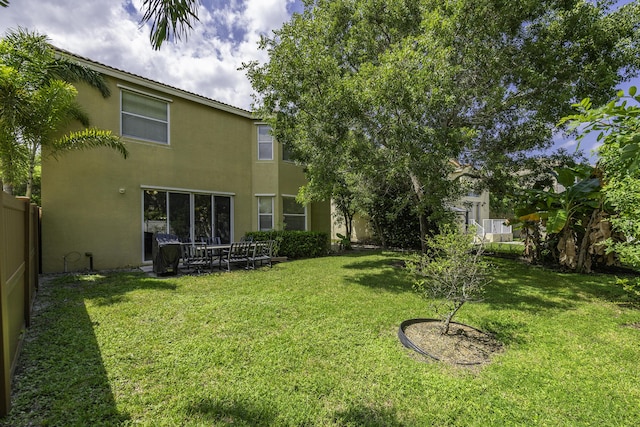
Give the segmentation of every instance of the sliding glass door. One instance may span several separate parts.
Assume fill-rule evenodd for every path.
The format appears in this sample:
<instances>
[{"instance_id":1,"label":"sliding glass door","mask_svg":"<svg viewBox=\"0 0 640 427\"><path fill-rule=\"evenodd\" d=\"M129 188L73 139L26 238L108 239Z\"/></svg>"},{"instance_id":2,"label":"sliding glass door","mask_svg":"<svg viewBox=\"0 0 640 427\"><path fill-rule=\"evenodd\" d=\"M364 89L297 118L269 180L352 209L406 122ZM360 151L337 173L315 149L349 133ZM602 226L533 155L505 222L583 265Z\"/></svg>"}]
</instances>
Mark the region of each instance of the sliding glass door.
<instances>
[{"instance_id":1,"label":"sliding glass door","mask_svg":"<svg viewBox=\"0 0 640 427\"><path fill-rule=\"evenodd\" d=\"M153 233L167 233L175 235L183 242L198 241L211 241L218 236L223 243L229 243L232 238L232 201L230 196L158 190L143 190L143 223L144 245L144 260L151 260L152 256Z\"/></svg>"}]
</instances>

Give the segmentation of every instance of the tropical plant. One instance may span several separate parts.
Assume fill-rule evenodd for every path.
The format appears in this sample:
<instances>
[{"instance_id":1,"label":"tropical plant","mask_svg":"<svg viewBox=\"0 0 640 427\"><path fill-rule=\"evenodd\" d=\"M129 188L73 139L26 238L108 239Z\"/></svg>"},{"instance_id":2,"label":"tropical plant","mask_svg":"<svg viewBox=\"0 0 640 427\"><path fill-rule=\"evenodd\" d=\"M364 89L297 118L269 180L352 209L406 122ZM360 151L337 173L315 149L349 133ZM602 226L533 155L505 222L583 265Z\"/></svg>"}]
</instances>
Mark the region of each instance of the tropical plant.
<instances>
[{"instance_id":1,"label":"tropical plant","mask_svg":"<svg viewBox=\"0 0 640 427\"><path fill-rule=\"evenodd\" d=\"M594 175L594 168L588 165L578 165L574 167L564 167L556 169L554 175L560 187L558 192L553 186L542 189L526 189L522 191L519 205L515 211L517 219L511 223L522 223L525 236L525 256L534 261L541 261L543 247L560 266L581 271L590 271L593 260L610 264L616 260L611 256L603 256L604 247L600 246L609 235L604 222L607 215L600 191L600 179ZM545 234L536 229L539 224L545 227ZM605 233L597 233L593 232L599 228ZM595 259L588 253L600 258Z\"/></svg>"},{"instance_id":2,"label":"tropical plant","mask_svg":"<svg viewBox=\"0 0 640 427\"><path fill-rule=\"evenodd\" d=\"M70 133L60 136L60 132L76 120L84 126L89 126L89 118L75 100L77 91L71 82L82 81L99 90L103 96L109 96L108 86L98 73L58 56L48 42L46 36L20 29L8 33L0 43L0 168L5 187L9 192L22 181L26 181L26 196L31 197L35 168L41 156L57 156L68 150L107 147L114 149L126 158L128 153L123 143L109 131L92 128Z\"/></svg>"},{"instance_id":3,"label":"tropical plant","mask_svg":"<svg viewBox=\"0 0 640 427\"><path fill-rule=\"evenodd\" d=\"M408 269L418 276L414 284L414 289L434 306L436 312L443 313L441 333L446 335L449 331L450 322L463 305L468 302L479 301L483 294L484 288L490 281L488 277L488 263L482 259L483 249L482 245L474 246L475 230L470 230L464 233L455 228L446 228L442 232L427 239L426 244L428 250L407 263Z\"/></svg>"},{"instance_id":4,"label":"tropical plant","mask_svg":"<svg viewBox=\"0 0 640 427\"><path fill-rule=\"evenodd\" d=\"M585 99L574 105L578 113L567 117L563 120L571 122L574 128L581 127L580 139L595 132L601 144L598 149L599 158L597 167L602 177L603 185L602 192L605 202L611 205L613 214L609 220L614 232L624 235L624 239L609 238L607 242L610 252L616 252L625 263L640 269L640 97L635 86L631 86L626 94L622 91L618 91L615 98L607 104L594 108L590 99Z\"/></svg>"}]
</instances>

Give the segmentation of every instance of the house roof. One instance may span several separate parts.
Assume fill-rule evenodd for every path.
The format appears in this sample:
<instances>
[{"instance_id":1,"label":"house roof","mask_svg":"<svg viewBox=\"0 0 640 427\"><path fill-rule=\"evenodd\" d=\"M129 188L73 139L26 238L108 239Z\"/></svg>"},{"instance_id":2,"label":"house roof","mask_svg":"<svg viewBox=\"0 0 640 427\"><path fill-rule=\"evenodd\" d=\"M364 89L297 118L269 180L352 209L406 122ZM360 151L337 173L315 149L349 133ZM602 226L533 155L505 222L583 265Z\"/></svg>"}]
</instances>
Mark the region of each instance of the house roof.
<instances>
[{"instance_id":1,"label":"house roof","mask_svg":"<svg viewBox=\"0 0 640 427\"><path fill-rule=\"evenodd\" d=\"M198 94L181 89L140 76L120 69L103 64L93 60L73 53L57 47L53 46L54 50L58 52L61 56L67 57L105 75L152 89L174 96L189 100L195 102L220 110L254 120L259 120L250 111L217 101Z\"/></svg>"}]
</instances>

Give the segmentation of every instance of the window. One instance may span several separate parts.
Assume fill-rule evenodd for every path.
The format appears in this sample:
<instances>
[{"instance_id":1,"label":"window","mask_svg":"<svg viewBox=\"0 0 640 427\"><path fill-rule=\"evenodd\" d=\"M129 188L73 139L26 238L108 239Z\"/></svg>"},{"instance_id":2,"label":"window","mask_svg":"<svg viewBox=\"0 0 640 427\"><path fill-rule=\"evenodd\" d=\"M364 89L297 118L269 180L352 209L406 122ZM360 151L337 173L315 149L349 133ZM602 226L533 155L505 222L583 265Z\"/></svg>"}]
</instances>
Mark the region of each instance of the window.
<instances>
[{"instance_id":1,"label":"window","mask_svg":"<svg viewBox=\"0 0 640 427\"><path fill-rule=\"evenodd\" d=\"M270 132L270 127L265 125L258 125L258 160L273 160L273 138Z\"/></svg>"},{"instance_id":2,"label":"window","mask_svg":"<svg viewBox=\"0 0 640 427\"><path fill-rule=\"evenodd\" d=\"M258 197L258 213L259 231L267 231L273 229L273 197Z\"/></svg>"},{"instance_id":3,"label":"window","mask_svg":"<svg viewBox=\"0 0 640 427\"><path fill-rule=\"evenodd\" d=\"M164 100L123 90L121 93L121 135L165 144L169 144L169 126L168 117L169 113L168 102Z\"/></svg>"},{"instance_id":4,"label":"window","mask_svg":"<svg viewBox=\"0 0 640 427\"><path fill-rule=\"evenodd\" d=\"M285 161L293 161L292 158L292 153L291 151L286 144L282 144L282 160Z\"/></svg>"},{"instance_id":5,"label":"window","mask_svg":"<svg viewBox=\"0 0 640 427\"><path fill-rule=\"evenodd\" d=\"M181 192L148 189L143 191L143 223L144 245L144 260L152 260L153 233L168 233L176 235L182 242L197 241L209 241L218 236L222 243L230 243L232 238L232 197L219 195L191 193L187 191Z\"/></svg>"},{"instance_id":6,"label":"window","mask_svg":"<svg viewBox=\"0 0 640 427\"><path fill-rule=\"evenodd\" d=\"M285 229L288 230L297 230L302 231L306 230L306 208L295 200L295 197L283 197L283 209Z\"/></svg>"}]
</instances>

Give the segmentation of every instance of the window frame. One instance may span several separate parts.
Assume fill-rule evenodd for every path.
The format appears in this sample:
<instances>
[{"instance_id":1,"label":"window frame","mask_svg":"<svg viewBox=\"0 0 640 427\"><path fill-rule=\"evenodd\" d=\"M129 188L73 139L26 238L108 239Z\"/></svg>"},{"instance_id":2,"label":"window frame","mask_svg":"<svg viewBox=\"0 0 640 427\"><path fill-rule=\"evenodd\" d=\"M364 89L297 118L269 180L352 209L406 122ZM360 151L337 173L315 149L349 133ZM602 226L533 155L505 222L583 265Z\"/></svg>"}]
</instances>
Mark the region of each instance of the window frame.
<instances>
[{"instance_id":1,"label":"window frame","mask_svg":"<svg viewBox=\"0 0 640 427\"><path fill-rule=\"evenodd\" d=\"M162 145L170 145L170 105L172 100L130 88L118 85L120 89L119 117L120 119L120 135L124 137ZM165 104L166 120L156 118L143 115L143 114L125 111L124 106L124 93L134 96L145 98ZM130 133L125 133L124 118L125 116L164 124L166 128L166 141L148 138Z\"/></svg>"},{"instance_id":2,"label":"window frame","mask_svg":"<svg viewBox=\"0 0 640 427\"><path fill-rule=\"evenodd\" d=\"M258 149L257 156L258 160L265 161L272 161L274 158L274 138L272 134L271 136L270 130L270 126L262 124L257 124L257 151ZM267 159L267 157L262 158L261 154L261 146L266 146L264 145L269 145L270 149L270 155ZM261 129L266 128L267 130L268 139L266 138L261 138Z\"/></svg>"},{"instance_id":3,"label":"window frame","mask_svg":"<svg viewBox=\"0 0 640 427\"><path fill-rule=\"evenodd\" d=\"M302 231L307 231L308 229L307 213L308 213L306 204L305 206L297 202L296 196L292 195L282 195L282 204L283 224L287 224L286 217L295 217L300 218L300 217L304 218L304 227ZM287 213L286 210L285 199L293 199L294 203L295 203L303 208L304 213L300 214L296 213Z\"/></svg>"},{"instance_id":4,"label":"window frame","mask_svg":"<svg viewBox=\"0 0 640 427\"><path fill-rule=\"evenodd\" d=\"M266 195L262 194L260 195L256 195L257 199L257 212L258 216L257 218L258 222L257 227L258 231L269 231L274 230L274 211L275 207L274 204L274 199L275 199L274 195ZM265 213L261 212L261 199L269 199L271 206L271 212ZM271 226L269 229L263 229L261 221L262 217L266 217L270 215L271 221L270 220Z\"/></svg>"}]
</instances>

